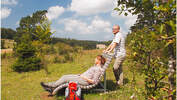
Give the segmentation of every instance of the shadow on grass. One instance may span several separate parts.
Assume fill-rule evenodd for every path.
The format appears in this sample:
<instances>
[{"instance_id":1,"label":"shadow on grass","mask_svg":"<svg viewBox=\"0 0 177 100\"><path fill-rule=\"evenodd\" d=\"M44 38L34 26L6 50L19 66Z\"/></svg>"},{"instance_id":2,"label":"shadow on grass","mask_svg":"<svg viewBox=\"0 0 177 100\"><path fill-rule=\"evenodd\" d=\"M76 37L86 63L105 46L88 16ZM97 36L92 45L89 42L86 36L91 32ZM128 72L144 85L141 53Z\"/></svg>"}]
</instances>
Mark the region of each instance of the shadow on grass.
<instances>
[{"instance_id":1,"label":"shadow on grass","mask_svg":"<svg viewBox=\"0 0 177 100\"><path fill-rule=\"evenodd\" d=\"M128 78L124 78L123 81L124 85L128 83L129 83L129 79Z\"/></svg>"}]
</instances>

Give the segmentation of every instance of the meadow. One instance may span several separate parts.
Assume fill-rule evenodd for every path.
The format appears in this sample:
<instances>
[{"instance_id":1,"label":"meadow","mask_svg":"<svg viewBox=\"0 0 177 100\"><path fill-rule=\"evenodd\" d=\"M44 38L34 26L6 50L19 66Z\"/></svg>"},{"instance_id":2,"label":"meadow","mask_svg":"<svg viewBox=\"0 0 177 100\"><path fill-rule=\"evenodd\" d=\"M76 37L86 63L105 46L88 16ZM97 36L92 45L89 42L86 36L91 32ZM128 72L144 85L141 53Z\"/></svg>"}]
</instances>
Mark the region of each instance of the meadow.
<instances>
[{"instance_id":1,"label":"meadow","mask_svg":"<svg viewBox=\"0 0 177 100\"><path fill-rule=\"evenodd\" d=\"M110 64L106 72L107 74L107 87L108 91L106 93L100 92L96 92L91 89L82 91L83 100L146 100L170 100L176 100L176 34L176 9L176 0L139 0L135 2L131 0L118 0L118 5L113 9L118 13L126 16L131 14L138 16L135 24L130 27L130 34L127 35L126 42L127 57L123 64L124 80L124 86L116 86L112 68L114 61ZM47 94L40 85L40 81L47 82L58 80L62 75L69 74L78 74L84 72L94 63L94 58L103 51L99 49L95 49L96 44L103 44L108 45L111 41L104 42L68 39L52 38L53 33L51 29L51 24L46 15L47 10L39 10L25 17L22 17L19 22L19 26L14 30L7 28L2 28L2 39L14 39L12 41L8 41L9 43L5 43L6 40L1 40L1 49L7 49L1 51L1 96L2 100L64 100L64 92L60 91L55 97L48 97ZM15 55L11 52L15 50ZM13 70L16 69L16 72Z\"/></svg>"},{"instance_id":2,"label":"meadow","mask_svg":"<svg viewBox=\"0 0 177 100\"><path fill-rule=\"evenodd\" d=\"M44 91L40 84L41 81L46 82L54 81L58 79L63 75L68 74L76 74L81 73L85 71L91 66L94 64L94 59L96 55L101 54L102 50L98 49L96 50L84 50L80 53L76 54L73 61L65 63L50 63L47 65L48 67L49 74L46 74L45 70L43 69L39 71L23 72L22 73L14 72L11 68L12 63L15 61L15 58L10 55L10 54L1 59L2 66L1 69L1 77L2 75L1 81L2 91L1 96L2 94L2 100L62 100L64 99L64 95L62 92L58 92L61 94L56 95L53 97L48 97L46 91ZM136 95L134 99L144 100L142 99L144 98L143 93L142 93L144 89L143 76L142 76L137 73L135 74L136 78L136 86L133 86L132 78L133 79L132 73L128 66L131 63L126 60L125 60L123 65L124 79L124 86L119 87L115 85L115 81L112 70L113 60L106 72L107 76L107 87L108 91L106 93L102 92L96 92L92 90L84 90L82 91L82 95L84 100L130 100L131 95ZM53 57L48 56L47 59L49 60Z\"/></svg>"}]
</instances>

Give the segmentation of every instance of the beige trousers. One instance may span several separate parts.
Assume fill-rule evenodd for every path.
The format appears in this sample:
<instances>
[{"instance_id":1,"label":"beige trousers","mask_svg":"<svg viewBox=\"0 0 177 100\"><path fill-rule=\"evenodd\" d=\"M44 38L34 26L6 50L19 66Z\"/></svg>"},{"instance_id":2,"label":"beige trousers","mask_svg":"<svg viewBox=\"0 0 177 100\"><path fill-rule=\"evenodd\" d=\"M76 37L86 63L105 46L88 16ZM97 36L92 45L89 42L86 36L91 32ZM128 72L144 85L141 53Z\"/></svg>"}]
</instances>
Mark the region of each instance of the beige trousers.
<instances>
[{"instance_id":1,"label":"beige trousers","mask_svg":"<svg viewBox=\"0 0 177 100\"><path fill-rule=\"evenodd\" d=\"M123 75L122 64L125 59L125 56L119 56L117 57L116 57L113 67L113 69L114 75L118 85L123 85Z\"/></svg>"}]
</instances>

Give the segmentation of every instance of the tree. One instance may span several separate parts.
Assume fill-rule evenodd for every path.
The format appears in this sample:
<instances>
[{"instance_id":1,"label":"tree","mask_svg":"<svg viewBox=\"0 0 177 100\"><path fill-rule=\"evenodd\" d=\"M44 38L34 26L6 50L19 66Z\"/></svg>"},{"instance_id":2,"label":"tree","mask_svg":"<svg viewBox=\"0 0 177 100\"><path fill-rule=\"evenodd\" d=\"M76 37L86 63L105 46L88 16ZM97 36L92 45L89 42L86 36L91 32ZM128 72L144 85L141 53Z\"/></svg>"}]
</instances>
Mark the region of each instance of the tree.
<instances>
[{"instance_id":1,"label":"tree","mask_svg":"<svg viewBox=\"0 0 177 100\"><path fill-rule=\"evenodd\" d=\"M33 41L33 45L37 48L37 55L41 58L42 62L42 64L47 74L48 74L47 62L46 61L44 56L45 54L46 48L44 47L48 46L45 44L48 44L51 40L51 36L53 33L51 31L50 27L50 23L47 18L46 16L45 20L42 21L44 22L39 23L41 24L36 25L36 28L33 35L34 35L36 39Z\"/></svg>"},{"instance_id":2,"label":"tree","mask_svg":"<svg viewBox=\"0 0 177 100\"><path fill-rule=\"evenodd\" d=\"M36 32L37 25L38 26L40 25L47 20L46 15L47 11L45 10L41 11L37 11L30 16L22 17L20 21L19 26L20 27L16 28L17 32L17 36L15 40L16 40L17 43L23 35L24 34L28 34L32 37L31 40L36 40L38 39L35 34Z\"/></svg>"},{"instance_id":3,"label":"tree","mask_svg":"<svg viewBox=\"0 0 177 100\"><path fill-rule=\"evenodd\" d=\"M15 39L15 40L17 43L14 48L15 52L19 58L20 60L21 56L18 54L21 52L23 52L23 50L21 51L17 51L23 47L20 46L25 46L27 40L29 42L27 44L33 48L34 46L35 50L33 50L35 55L31 55L31 57L34 57L42 59L39 61L42 61L37 63L40 63L40 68L43 64L43 68L47 70L46 71L48 74L47 66L43 63L46 62L44 58L43 50L44 45L46 45L50 42L52 33L50 31L50 23L47 18L46 15L47 11L45 10L41 11L38 11L34 13L30 16L23 17L20 21L19 26L16 30L17 30L17 35ZM25 51L25 49L27 50L26 52L33 52L27 49L29 48L23 48ZM19 62L19 60L18 59L17 62L17 66ZM25 41L22 39L25 39L26 41ZM24 65L23 67L25 67Z\"/></svg>"},{"instance_id":4,"label":"tree","mask_svg":"<svg viewBox=\"0 0 177 100\"><path fill-rule=\"evenodd\" d=\"M164 87L164 82L161 80L164 80L167 76L169 80L169 91L176 90L175 84L175 62L176 58L175 54L176 48L176 38L175 40L176 34L176 26L175 22L176 18L176 1L174 0L168 0L164 1L156 0L118 0L118 4L116 8L114 9L120 12L120 15L123 11L127 16L128 12L134 14L138 16L136 23L131 28L132 33L128 36L130 40L129 43L130 48L132 53L131 56L134 61L138 64L141 64L142 68L142 73L146 76L145 79L146 98L164 98L159 95L160 89ZM171 99L175 100L175 93L170 91L167 98L171 100ZM168 77L167 75L168 72Z\"/></svg>"},{"instance_id":5,"label":"tree","mask_svg":"<svg viewBox=\"0 0 177 100\"><path fill-rule=\"evenodd\" d=\"M18 57L16 61L15 62L12 67L14 71L21 72L33 71L38 70L41 68L40 62L41 62L39 58L35 56L37 55L35 54L36 50L34 46L33 46L31 41L30 40L28 35L30 34L25 34L25 36L24 34L22 38L21 36L21 43L18 43L16 47L16 54Z\"/></svg>"}]
</instances>

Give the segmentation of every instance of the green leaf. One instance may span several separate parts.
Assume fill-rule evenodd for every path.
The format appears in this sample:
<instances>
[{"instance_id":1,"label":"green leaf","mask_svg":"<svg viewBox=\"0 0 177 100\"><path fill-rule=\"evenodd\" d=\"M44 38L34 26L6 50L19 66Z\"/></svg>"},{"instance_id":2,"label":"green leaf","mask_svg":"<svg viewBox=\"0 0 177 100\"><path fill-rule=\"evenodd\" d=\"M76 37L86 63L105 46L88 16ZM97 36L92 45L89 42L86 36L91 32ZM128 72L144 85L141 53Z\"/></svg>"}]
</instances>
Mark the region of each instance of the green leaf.
<instances>
[{"instance_id":1,"label":"green leaf","mask_svg":"<svg viewBox=\"0 0 177 100\"><path fill-rule=\"evenodd\" d=\"M127 11L131 13L131 10L129 10Z\"/></svg>"},{"instance_id":2,"label":"green leaf","mask_svg":"<svg viewBox=\"0 0 177 100\"><path fill-rule=\"evenodd\" d=\"M120 11L119 14L120 16L122 13L122 11Z\"/></svg>"},{"instance_id":3,"label":"green leaf","mask_svg":"<svg viewBox=\"0 0 177 100\"><path fill-rule=\"evenodd\" d=\"M169 40L166 44L165 47L166 47L170 44L175 42L173 40Z\"/></svg>"},{"instance_id":4,"label":"green leaf","mask_svg":"<svg viewBox=\"0 0 177 100\"><path fill-rule=\"evenodd\" d=\"M155 38L156 38L155 32L152 31L150 32L152 37Z\"/></svg>"},{"instance_id":5,"label":"green leaf","mask_svg":"<svg viewBox=\"0 0 177 100\"><path fill-rule=\"evenodd\" d=\"M164 27L163 23L160 27L160 33L162 33Z\"/></svg>"},{"instance_id":6,"label":"green leaf","mask_svg":"<svg viewBox=\"0 0 177 100\"><path fill-rule=\"evenodd\" d=\"M126 16L129 14L125 13L123 14Z\"/></svg>"},{"instance_id":7,"label":"green leaf","mask_svg":"<svg viewBox=\"0 0 177 100\"><path fill-rule=\"evenodd\" d=\"M171 26L173 31L175 31L176 28L174 27L176 26L172 20L170 20L170 26Z\"/></svg>"},{"instance_id":8,"label":"green leaf","mask_svg":"<svg viewBox=\"0 0 177 100\"><path fill-rule=\"evenodd\" d=\"M113 8L115 9L113 10L120 11L120 9L118 8Z\"/></svg>"},{"instance_id":9,"label":"green leaf","mask_svg":"<svg viewBox=\"0 0 177 100\"><path fill-rule=\"evenodd\" d=\"M159 7L156 6L152 7L156 10L159 10Z\"/></svg>"}]
</instances>

